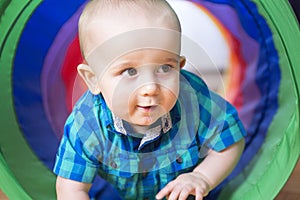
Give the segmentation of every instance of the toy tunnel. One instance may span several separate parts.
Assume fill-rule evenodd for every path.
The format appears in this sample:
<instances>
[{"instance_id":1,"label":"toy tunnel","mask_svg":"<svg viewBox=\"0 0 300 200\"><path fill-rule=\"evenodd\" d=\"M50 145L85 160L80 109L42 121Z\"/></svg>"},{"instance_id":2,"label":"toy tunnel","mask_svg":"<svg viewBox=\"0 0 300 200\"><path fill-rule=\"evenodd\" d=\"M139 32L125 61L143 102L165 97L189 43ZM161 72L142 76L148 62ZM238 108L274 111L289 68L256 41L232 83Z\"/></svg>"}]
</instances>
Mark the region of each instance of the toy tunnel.
<instances>
[{"instance_id":1,"label":"toy tunnel","mask_svg":"<svg viewBox=\"0 0 300 200\"><path fill-rule=\"evenodd\" d=\"M239 164L229 177L210 193L208 199L270 199L276 196L288 178L299 158L300 147L299 94L300 80L298 76L300 72L300 37L299 26L288 2L284 0L197 0L183 1L169 0L170 4L177 12L183 28L183 34L197 43L208 56L209 61L186 58L193 67L189 67L204 77L212 71L217 72L221 71L226 75L222 94L237 108L247 131L246 146ZM0 134L0 187L10 199L55 199L55 176L52 172L56 152L65 120L72 107L74 99L81 95L73 92L74 84L78 84L76 77L76 67L82 60L79 49L77 30L77 21L86 1L82 0L50 1L24 1L20 2L5 0L0 3L0 102L1 119ZM105 194L104 184L100 181L97 187L93 188L93 194L101 193Z\"/></svg>"}]
</instances>

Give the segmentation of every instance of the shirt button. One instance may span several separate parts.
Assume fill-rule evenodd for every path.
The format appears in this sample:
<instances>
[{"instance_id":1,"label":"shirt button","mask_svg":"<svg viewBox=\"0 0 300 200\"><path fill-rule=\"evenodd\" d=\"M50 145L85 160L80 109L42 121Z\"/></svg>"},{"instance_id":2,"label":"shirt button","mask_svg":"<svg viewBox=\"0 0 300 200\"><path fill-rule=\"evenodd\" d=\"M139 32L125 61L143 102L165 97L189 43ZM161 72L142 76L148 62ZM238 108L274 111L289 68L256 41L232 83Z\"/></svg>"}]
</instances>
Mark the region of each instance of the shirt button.
<instances>
[{"instance_id":1,"label":"shirt button","mask_svg":"<svg viewBox=\"0 0 300 200\"><path fill-rule=\"evenodd\" d=\"M115 163L113 160L110 164L112 168L116 169L118 167L116 163Z\"/></svg>"},{"instance_id":2,"label":"shirt button","mask_svg":"<svg viewBox=\"0 0 300 200\"><path fill-rule=\"evenodd\" d=\"M145 171L142 173L142 177L145 178L147 177L148 173L149 172Z\"/></svg>"},{"instance_id":3,"label":"shirt button","mask_svg":"<svg viewBox=\"0 0 300 200\"><path fill-rule=\"evenodd\" d=\"M176 158L176 162L179 164L182 164L183 163L183 159L179 156Z\"/></svg>"}]
</instances>

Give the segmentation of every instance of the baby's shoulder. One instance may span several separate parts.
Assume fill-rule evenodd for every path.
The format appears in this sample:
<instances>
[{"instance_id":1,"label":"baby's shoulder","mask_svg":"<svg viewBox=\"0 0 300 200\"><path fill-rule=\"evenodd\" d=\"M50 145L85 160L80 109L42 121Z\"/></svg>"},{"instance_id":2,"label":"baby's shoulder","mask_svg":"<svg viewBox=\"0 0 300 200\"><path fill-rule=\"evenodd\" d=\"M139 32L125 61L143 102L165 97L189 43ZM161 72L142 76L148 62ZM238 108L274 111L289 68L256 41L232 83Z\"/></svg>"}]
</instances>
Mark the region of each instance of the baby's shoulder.
<instances>
[{"instance_id":1,"label":"baby's shoulder","mask_svg":"<svg viewBox=\"0 0 300 200\"><path fill-rule=\"evenodd\" d=\"M180 79L181 85L189 85L187 86L191 87L196 90L208 90L208 88L205 82L202 78L195 74L186 70L181 70L180 73L181 74Z\"/></svg>"},{"instance_id":2,"label":"baby's shoulder","mask_svg":"<svg viewBox=\"0 0 300 200\"><path fill-rule=\"evenodd\" d=\"M180 80L180 93L182 94L186 93L187 94L194 94L199 97L200 96L210 97L210 93L212 92L208 87L203 79L197 75L194 74L186 70L181 70L180 75L181 73Z\"/></svg>"},{"instance_id":3,"label":"baby's shoulder","mask_svg":"<svg viewBox=\"0 0 300 200\"><path fill-rule=\"evenodd\" d=\"M92 107L93 105L93 100L95 99L95 95L93 95L90 91L86 91L77 101L74 105L73 107L73 111L75 109L81 109L83 107Z\"/></svg>"},{"instance_id":4,"label":"baby's shoulder","mask_svg":"<svg viewBox=\"0 0 300 200\"><path fill-rule=\"evenodd\" d=\"M74 123L75 121L78 123L87 122L95 119L95 112L90 112L93 111L95 110L93 109L97 109L98 101L98 97L92 94L91 92L87 91L81 96L72 109L72 111L70 115L70 117L74 119Z\"/></svg>"}]
</instances>

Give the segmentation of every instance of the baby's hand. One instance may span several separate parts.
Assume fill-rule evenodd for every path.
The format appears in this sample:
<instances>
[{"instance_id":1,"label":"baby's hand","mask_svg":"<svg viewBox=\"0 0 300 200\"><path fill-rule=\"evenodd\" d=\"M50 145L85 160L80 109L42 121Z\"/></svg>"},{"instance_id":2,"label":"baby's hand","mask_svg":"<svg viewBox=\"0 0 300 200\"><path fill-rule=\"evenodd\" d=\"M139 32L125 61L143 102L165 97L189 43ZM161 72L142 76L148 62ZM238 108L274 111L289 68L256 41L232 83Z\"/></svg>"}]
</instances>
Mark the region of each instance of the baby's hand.
<instances>
[{"instance_id":1,"label":"baby's hand","mask_svg":"<svg viewBox=\"0 0 300 200\"><path fill-rule=\"evenodd\" d=\"M170 200L183 200L187 199L189 195L194 195L196 200L201 200L207 195L210 190L210 186L208 182L209 181L204 180L206 179L201 173L193 171L189 173L183 174L179 176L174 180L169 183L156 195L156 199L161 199L165 197L166 197Z\"/></svg>"}]
</instances>

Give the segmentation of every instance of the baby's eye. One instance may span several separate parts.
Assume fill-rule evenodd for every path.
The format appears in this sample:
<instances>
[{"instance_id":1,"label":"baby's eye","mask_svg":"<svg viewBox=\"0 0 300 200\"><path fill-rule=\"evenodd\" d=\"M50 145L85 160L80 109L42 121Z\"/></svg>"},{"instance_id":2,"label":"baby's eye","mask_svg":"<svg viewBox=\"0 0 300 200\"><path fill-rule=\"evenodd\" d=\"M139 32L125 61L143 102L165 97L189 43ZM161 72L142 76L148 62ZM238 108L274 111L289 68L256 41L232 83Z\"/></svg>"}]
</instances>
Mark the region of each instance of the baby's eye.
<instances>
[{"instance_id":1,"label":"baby's eye","mask_svg":"<svg viewBox=\"0 0 300 200\"><path fill-rule=\"evenodd\" d=\"M174 68L170 65L166 64L159 66L158 71L160 73L166 73L170 71L172 70L170 69Z\"/></svg>"},{"instance_id":2,"label":"baby's eye","mask_svg":"<svg viewBox=\"0 0 300 200\"><path fill-rule=\"evenodd\" d=\"M131 76L135 76L137 74L137 70L134 68L129 68L125 70L122 72L122 75Z\"/></svg>"}]
</instances>

